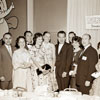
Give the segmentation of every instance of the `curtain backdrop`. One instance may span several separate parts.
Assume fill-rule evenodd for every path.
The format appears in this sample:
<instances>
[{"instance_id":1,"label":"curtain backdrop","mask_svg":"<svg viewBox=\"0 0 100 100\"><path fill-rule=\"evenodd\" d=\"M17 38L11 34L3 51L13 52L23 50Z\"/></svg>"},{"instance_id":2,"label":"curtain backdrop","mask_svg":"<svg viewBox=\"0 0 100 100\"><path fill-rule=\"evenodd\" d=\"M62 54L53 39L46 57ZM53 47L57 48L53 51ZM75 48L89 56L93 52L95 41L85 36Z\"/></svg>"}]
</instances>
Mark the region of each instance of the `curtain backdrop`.
<instances>
[{"instance_id":1,"label":"curtain backdrop","mask_svg":"<svg viewBox=\"0 0 100 100\"><path fill-rule=\"evenodd\" d=\"M85 24L85 16L100 15L100 0L68 0L67 3L67 9L66 7L67 11L67 33L70 31L74 31L78 34L76 35L82 36L82 34L87 33L88 33L92 36L92 40L91 41L94 47L96 47L98 42L100 41L100 30L90 30L86 29Z\"/></svg>"}]
</instances>

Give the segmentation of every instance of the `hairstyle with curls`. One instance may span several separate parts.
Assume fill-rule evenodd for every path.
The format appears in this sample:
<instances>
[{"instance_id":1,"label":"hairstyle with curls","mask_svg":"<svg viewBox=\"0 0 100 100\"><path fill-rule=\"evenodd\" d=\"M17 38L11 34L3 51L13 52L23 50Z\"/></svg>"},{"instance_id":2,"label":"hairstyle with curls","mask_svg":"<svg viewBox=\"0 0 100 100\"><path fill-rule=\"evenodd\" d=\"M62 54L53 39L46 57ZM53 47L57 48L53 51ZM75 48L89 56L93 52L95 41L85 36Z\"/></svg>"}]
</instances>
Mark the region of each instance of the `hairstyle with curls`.
<instances>
[{"instance_id":1,"label":"hairstyle with curls","mask_svg":"<svg viewBox=\"0 0 100 100\"><path fill-rule=\"evenodd\" d=\"M25 43L25 48L28 49L26 44L26 40L24 36L20 36L16 39L16 43L15 46L18 50L20 48L19 45L19 41L20 39L24 39Z\"/></svg>"},{"instance_id":2,"label":"hairstyle with curls","mask_svg":"<svg viewBox=\"0 0 100 100\"><path fill-rule=\"evenodd\" d=\"M50 33L49 31L44 31L43 34L43 36L47 34L51 34Z\"/></svg>"},{"instance_id":3,"label":"hairstyle with curls","mask_svg":"<svg viewBox=\"0 0 100 100\"><path fill-rule=\"evenodd\" d=\"M76 41L79 43L79 47L82 49L84 49L83 45L82 44L82 38L78 36L76 36L72 38L72 44L75 40Z\"/></svg>"},{"instance_id":4,"label":"hairstyle with curls","mask_svg":"<svg viewBox=\"0 0 100 100\"><path fill-rule=\"evenodd\" d=\"M44 37L46 34L50 34L50 35L52 34L48 31L44 31L43 34ZM51 42L51 38L50 41L48 42ZM43 40L44 40L44 39L43 38Z\"/></svg>"},{"instance_id":5,"label":"hairstyle with curls","mask_svg":"<svg viewBox=\"0 0 100 100\"><path fill-rule=\"evenodd\" d=\"M37 40L37 38L44 36L42 34L38 32L39 33L35 33L33 39L33 45L35 45Z\"/></svg>"}]
</instances>

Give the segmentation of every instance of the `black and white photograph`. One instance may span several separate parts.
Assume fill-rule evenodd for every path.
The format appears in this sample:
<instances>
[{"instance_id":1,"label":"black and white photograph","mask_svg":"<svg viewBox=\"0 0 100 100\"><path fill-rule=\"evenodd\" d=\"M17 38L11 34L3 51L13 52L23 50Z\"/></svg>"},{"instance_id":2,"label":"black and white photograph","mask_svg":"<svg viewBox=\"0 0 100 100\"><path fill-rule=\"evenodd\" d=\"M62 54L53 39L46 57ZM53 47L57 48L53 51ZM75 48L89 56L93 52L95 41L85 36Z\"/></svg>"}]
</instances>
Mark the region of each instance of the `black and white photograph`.
<instances>
[{"instance_id":1,"label":"black and white photograph","mask_svg":"<svg viewBox=\"0 0 100 100\"><path fill-rule=\"evenodd\" d=\"M0 100L100 100L100 0L0 0Z\"/></svg>"}]
</instances>

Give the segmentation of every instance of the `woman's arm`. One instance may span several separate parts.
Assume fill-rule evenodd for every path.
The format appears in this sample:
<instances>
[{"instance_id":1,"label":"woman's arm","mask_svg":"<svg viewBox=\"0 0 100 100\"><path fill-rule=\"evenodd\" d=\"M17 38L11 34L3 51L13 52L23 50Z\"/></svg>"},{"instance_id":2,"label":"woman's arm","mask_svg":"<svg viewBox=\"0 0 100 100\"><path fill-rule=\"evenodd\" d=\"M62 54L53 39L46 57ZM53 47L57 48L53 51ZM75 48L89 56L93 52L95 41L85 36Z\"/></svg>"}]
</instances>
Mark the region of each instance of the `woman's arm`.
<instances>
[{"instance_id":1,"label":"woman's arm","mask_svg":"<svg viewBox=\"0 0 100 100\"><path fill-rule=\"evenodd\" d=\"M42 71L44 71L44 69L42 69L42 67L37 63L39 62L35 61L32 57L33 65L34 65Z\"/></svg>"},{"instance_id":2,"label":"woman's arm","mask_svg":"<svg viewBox=\"0 0 100 100\"><path fill-rule=\"evenodd\" d=\"M54 45L52 46L53 52L53 64L52 62L53 66L55 66L56 58L55 50L55 46Z\"/></svg>"}]
</instances>

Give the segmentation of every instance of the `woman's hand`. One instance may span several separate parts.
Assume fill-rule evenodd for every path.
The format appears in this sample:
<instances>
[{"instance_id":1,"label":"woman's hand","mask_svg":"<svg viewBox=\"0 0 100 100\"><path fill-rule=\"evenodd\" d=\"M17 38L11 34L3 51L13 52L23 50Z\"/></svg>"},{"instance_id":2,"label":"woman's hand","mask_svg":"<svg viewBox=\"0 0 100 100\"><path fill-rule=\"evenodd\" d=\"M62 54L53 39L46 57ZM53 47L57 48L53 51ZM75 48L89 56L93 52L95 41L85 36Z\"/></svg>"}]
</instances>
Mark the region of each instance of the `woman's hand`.
<instances>
[{"instance_id":1,"label":"woman's hand","mask_svg":"<svg viewBox=\"0 0 100 100\"><path fill-rule=\"evenodd\" d=\"M31 67L31 63L24 62L22 66L24 67L22 68L27 68Z\"/></svg>"},{"instance_id":2,"label":"woman's hand","mask_svg":"<svg viewBox=\"0 0 100 100\"><path fill-rule=\"evenodd\" d=\"M49 70L44 70L43 73L43 75L45 75L49 73L51 71Z\"/></svg>"},{"instance_id":3,"label":"woman's hand","mask_svg":"<svg viewBox=\"0 0 100 100\"><path fill-rule=\"evenodd\" d=\"M39 66L39 70L43 72L46 71L40 67Z\"/></svg>"},{"instance_id":4,"label":"woman's hand","mask_svg":"<svg viewBox=\"0 0 100 100\"><path fill-rule=\"evenodd\" d=\"M99 73L100 71L100 60L96 65L96 69Z\"/></svg>"}]
</instances>

